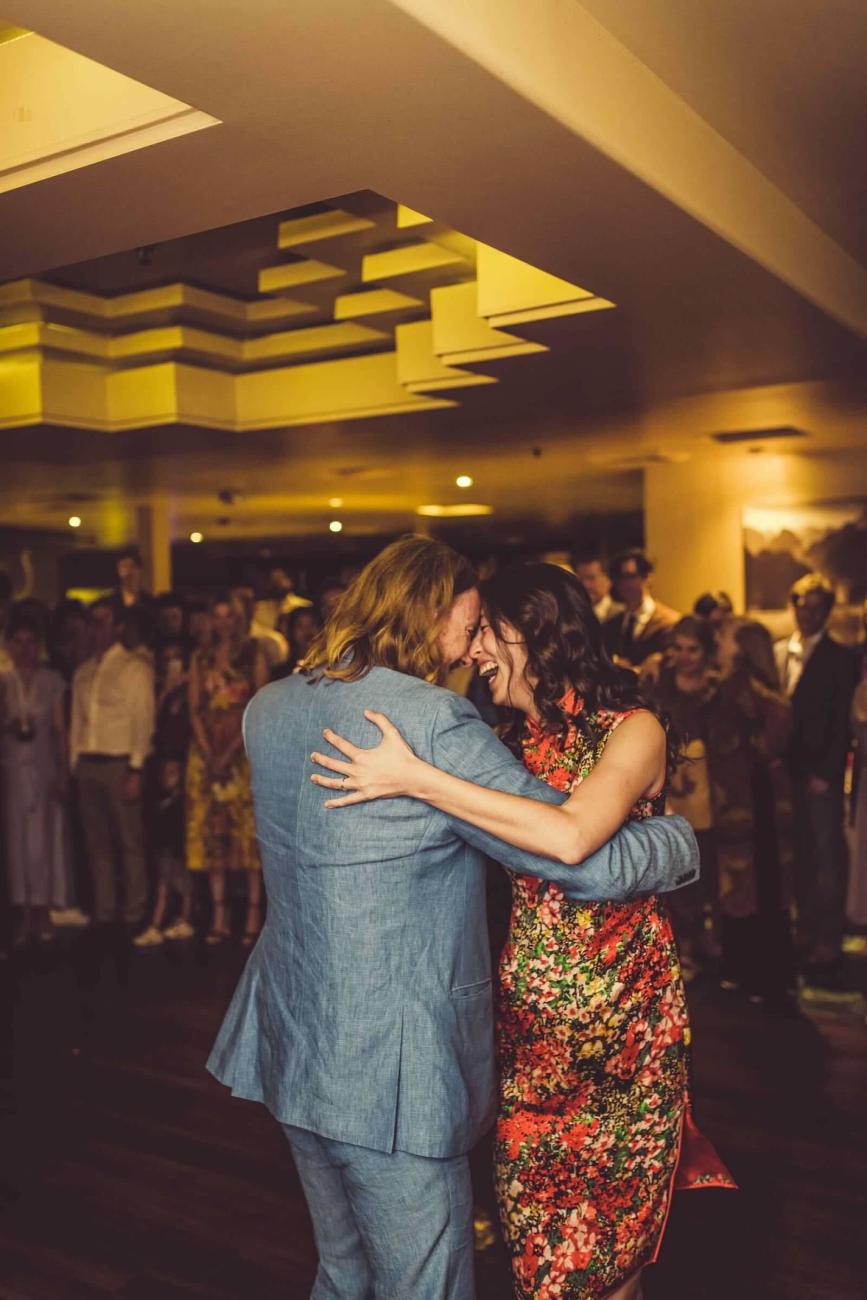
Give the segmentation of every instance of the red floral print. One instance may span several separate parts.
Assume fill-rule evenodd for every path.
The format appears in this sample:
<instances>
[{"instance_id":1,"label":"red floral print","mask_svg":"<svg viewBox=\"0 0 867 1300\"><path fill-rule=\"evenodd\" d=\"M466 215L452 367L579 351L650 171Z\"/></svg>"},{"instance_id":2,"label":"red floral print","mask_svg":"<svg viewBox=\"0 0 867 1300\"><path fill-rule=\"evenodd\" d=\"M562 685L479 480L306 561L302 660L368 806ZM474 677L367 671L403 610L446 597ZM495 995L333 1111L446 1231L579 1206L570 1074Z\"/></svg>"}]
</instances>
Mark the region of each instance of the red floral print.
<instances>
[{"instance_id":1,"label":"red floral print","mask_svg":"<svg viewBox=\"0 0 867 1300\"><path fill-rule=\"evenodd\" d=\"M657 1254L676 1178L678 1186L734 1186L729 1174L690 1118L688 1088L689 1021L674 939L664 902L654 897L623 903L574 904L553 883L513 874L513 906L509 938L501 960L498 1032L500 1103L496 1149L497 1192L504 1230L512 1255L517 1300L593 1300L612 1291ZM588 718L586 731L572 723L562 738L530 726L523 745L525 766L552 786L567 791L586 777L601 757L608 737L628 714L602 711ZM651 814L654 807L645 799L631 814L638 820ZM576 717L582 703L568 696L563 705Z\"/></svg>"}]
</instances>

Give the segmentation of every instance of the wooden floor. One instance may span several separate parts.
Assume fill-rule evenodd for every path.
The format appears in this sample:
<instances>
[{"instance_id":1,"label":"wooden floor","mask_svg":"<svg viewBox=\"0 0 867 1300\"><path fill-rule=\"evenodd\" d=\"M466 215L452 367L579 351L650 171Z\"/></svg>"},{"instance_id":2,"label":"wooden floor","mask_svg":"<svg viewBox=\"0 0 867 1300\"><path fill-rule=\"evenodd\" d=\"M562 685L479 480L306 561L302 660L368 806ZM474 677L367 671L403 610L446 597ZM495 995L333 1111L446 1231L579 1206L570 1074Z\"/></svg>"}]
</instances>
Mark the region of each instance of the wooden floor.
<instances>
[{"instance_id":1,"label":"wooden floor","mask_svg":"<svg viewBox=\"0 0 867 1300\"><path fill-rule=\"evenodd\" d=\"M231 1099L203 1070L206 1054L244 959L237 946L213 953L196 944L141 954L79 936L23 963L5 963L4 1027L14 1035L14 1068L8 1069L0 1117L0 1291L1 1300L82 1300L106 1296L138 1300L297 1300L308 1296L316 1265L309 1222L283 1139L263 1108ZM661 1261L648 1275L646 1300L853 1300L864 1295L864 1220L867 1209L867 1031L856 1016L773 1017L707 985L691 993L695 1034L695 1099L701 1125L718 1146L741 1184L741 1192L702 1191L677 1196ZM478 1254L479 1300L507 1300L511 1293L500 1247L495 1245ZM479 1210L492 1212L486 1151L474 1157Z\"/></svg>"}]
</instances>

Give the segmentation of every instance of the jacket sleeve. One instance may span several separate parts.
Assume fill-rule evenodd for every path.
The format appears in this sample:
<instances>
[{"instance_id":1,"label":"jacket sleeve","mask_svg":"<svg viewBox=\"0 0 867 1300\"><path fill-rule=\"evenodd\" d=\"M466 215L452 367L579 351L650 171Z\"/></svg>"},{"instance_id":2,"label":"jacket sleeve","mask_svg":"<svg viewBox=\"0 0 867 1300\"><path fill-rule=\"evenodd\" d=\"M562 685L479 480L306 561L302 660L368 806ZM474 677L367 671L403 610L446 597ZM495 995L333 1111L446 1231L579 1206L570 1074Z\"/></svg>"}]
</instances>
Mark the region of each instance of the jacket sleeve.
<instances>
[{"instance_id":1,"label":"jacket sleeve","mask_svg":"<svg viewBox=\"0 0 867 1300\"><path fill-rule=\"evenodd\" d=\"M521 850L457 818L449 818L458 836L513 870L555 882L573 901L622 901L641 894L670 892L699 878L698 851L694 835L688 824L680 817L660 817L624 825L609 842L579 865L565 865L551 858ZM531 775L490 730L467 700L448 695L440 706L433 726L432 761L441 769L480 785L544 802L562 804L569 798Z\"/></svg>"},{"instance_id":2,"label":"jacket sleeve","mask_svg":"<svg viewBox=\"0 0 867 1300\"><path fill-rule=\"evenodd\" d=\"M854 655L846 648L835 644L836 653L829 672L825 737L826 741L822 754L818 756L813 769L813 774L822 778L835 787L839 788L852 738L850 715L853 695L856 684L856 663Z\"/></svg>"}]
</instances>

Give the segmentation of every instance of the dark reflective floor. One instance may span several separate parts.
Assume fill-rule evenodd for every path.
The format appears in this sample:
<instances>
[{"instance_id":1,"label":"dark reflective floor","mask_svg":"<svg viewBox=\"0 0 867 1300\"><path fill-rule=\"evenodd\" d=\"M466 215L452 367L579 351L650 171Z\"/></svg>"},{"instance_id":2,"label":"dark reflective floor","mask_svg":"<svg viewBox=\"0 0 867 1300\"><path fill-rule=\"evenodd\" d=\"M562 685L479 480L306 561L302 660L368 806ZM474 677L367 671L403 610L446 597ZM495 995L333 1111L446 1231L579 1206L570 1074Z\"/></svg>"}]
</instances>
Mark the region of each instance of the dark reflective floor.
<instances>
[{"instance_id":1,"label":"dark reflective floor","mask_svg":"<svg viewBox=\"0 0 867 1300\"><path fill-rule=\"evenodd\" d=\"M308 1296L315 1265L309 1222L283 1140L262 1107L234 1101L204 1073L203 1062L245 956L237 945L214 951L194 943L139 954L120 942L82 933L2 967L4 1029L15 1036L15 1068L5 1055L0 1138L0 1296L4 1300L78 1300L106 1296L135 1300L298 1300ZM863 1230L867 1155L867 1030L855 1011L773 1017L708 983L691 990L695 1040L695 1098L699 1119L741 1183L741 1192L701 1191L677 1196L661 1261L647 1276L647 1300L852 1300L863 1295ZM479 1300L508 1300L511 1288L497 1244L478 1253ZM493 1213L486 1151L474 1154L479 1211Z\"/></svg>"}]
</instances>

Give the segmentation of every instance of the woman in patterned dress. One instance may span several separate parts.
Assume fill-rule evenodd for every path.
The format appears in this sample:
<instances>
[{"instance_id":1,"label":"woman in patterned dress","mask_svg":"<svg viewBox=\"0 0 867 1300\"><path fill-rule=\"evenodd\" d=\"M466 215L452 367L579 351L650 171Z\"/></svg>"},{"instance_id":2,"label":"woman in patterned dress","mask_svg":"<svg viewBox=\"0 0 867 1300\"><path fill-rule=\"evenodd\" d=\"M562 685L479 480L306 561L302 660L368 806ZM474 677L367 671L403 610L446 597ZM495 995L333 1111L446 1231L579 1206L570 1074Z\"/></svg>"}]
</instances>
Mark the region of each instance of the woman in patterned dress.
<instances>
[{"instance_id":1,"label":"woman in patterned dress","mask_svg":"<svg viewBox=\"0 0 867 1300\"><path fill-rule=\"evenodd\" d=\"M218 944L229 936L226 871L243 870L247 875L247 916L242 940L247 947L254 942L261 923L261 869L256 842L251 787L241 728L244 710L250 698L267 680L267 666L248 630L244 611L237 600L221 596L210 603L212 638L210 647L197 649L192 655L188 687L192 739L188 753L186 777L186 849L188 870L208 871L212 905L212 921L207 943Z\"/></svg>"},{"instance_id":2,"label":"woman in patterned dress","mask_svg":"<svg viewBox=\"0 0 867 1300\"><path fill-rule=\"evenodd\" d=\"M501 960L497 1040L501 1092L495 1152L498 1199L518 1300L638 1300L643 1267L657 1257L674 1187L733 1186L730 1176L691 1119L688 1085L689 1022L676 949L666 908L657 897L597 905L573 902L551 882L514 874L510 935ZM612 836L626 818L645 818L661 804L668 760L664 728L643 702L636 675L609 662L589 600L576 578L555 566L527 564L482 585L484 614L471 652L496 704L515 710L511 739L531 772L571 797L558 807L478 787L419 761L383 715L368 713L385 734L377 750L362 751L329 732L327 736L348 758L323 764L345 776L315 780L353 792L328 802L337 805L397 794L418 797L513 844L577 864Z\"/></svg>"}]
</instances>

